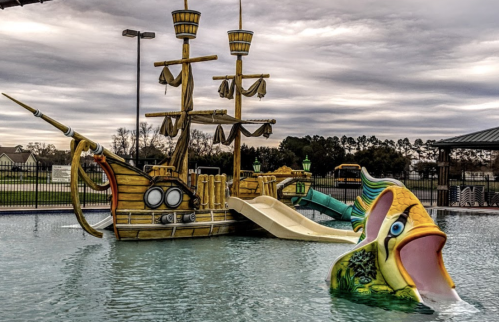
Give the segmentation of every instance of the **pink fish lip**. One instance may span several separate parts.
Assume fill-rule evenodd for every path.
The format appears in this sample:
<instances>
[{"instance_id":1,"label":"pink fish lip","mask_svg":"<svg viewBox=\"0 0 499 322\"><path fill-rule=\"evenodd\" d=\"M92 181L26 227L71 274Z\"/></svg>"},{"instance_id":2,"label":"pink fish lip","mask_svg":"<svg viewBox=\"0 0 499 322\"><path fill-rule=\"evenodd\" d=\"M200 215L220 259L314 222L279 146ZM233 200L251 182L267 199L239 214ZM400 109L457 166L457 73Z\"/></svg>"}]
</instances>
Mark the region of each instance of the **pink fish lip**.
<instances>
[{"instance_id":1,"label":"pink fish lip","mask_svg":"<svg viewBox=\"0 0 499 322\"><path fill-rule=\"evenodd\" d=\"M395 248L396 263L401 274L408 285L416 288L420 294L431 294L447 299L460 299L454 289L455 286L445 267L442 256L442 250L445 244L447 238L445 233L440 230L434 223L419 225L411 229L408 236L401 241Z\"/></svg>"}]
</instances>

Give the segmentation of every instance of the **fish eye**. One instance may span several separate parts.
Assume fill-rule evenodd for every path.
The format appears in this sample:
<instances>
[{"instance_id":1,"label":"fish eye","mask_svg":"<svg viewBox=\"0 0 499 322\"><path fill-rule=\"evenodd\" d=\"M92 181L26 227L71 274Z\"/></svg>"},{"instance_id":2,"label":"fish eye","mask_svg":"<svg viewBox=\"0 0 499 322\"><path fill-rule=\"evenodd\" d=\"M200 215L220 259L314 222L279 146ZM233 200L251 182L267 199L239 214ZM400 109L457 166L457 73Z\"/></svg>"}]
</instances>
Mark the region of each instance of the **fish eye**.
<instances>
[{"instance_id":1,"label":"fish eye","mask_svg":"<svg viewBox=\"0 0 499 322\"><path fill-rule=\"evenodd\" d=\"M390 234L395 237L401 234L403 231L405 227L405 224L399 221L395 221L397 222L393 223L390 229Z\"/></svg>"}]
</instances>

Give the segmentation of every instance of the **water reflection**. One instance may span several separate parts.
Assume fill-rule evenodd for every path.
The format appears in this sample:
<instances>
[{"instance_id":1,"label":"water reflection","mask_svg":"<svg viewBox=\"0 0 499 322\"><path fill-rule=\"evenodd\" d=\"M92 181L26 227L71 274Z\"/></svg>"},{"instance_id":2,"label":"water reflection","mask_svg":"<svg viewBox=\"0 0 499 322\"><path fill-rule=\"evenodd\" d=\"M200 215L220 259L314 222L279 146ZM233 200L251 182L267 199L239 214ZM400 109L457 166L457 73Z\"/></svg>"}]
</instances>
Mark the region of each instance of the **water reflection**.
<instances>
[{"instance_id":1,"label":"water reflection","mask_svg":"<svg viewBox=\"0 0 499 322\"><path fill-rule=\"evenodd\" d=\"M47 321L101 320L108 321L351 321L493 321L499 314L497 303L499 296L499 240L497 215L436 214L438 225L444 223L448 239L443 252L445 264L456 285L456 290L464 301L455 303L429 302L424 306L387 301L373 303L368 299L358 299L331 293L324 279L333 260L350 249L353 245L312 243L265 238L243 237L221 237L167 241L133 242L117 242L112 232L105 232L104 239L96 239L78 230L60 228L77 222L73 215L0 216L0 280L2 284L0 291L0 321L28 320ZM107 215L89 215L89 221L95 222ZM328 220L325 224L337 228L344 224Z\"/></svg>"},{"instance_id":2,"label":"water reflection","mask_svg":"<svg viewBox=\"0 0 499 322\"><path fill-rule=\"evenodd\" d=\"M379 294L374 293L368 296L365 296L333 290L331 290L330 293L332 297L336 297L348 300L355 303L383 309L389 311L398 311L408 313L429 314L433 314L436 312L429 307L421 303L403 300L395 297Z\"/></svg>"}]
</instances>

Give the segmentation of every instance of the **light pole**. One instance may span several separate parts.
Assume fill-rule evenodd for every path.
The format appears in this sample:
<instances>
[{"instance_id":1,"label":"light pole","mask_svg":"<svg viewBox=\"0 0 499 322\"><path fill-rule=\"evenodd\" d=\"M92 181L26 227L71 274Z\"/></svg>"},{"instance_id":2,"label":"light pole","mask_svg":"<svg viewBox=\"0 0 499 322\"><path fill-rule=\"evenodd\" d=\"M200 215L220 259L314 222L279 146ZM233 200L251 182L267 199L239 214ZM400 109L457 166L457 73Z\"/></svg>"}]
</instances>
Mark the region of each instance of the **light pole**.
<instances>
[{"instance_id":1,"label":"light pole","mask_svg":"<svg viewBox=\"0 0 499 322\"><path fill-rule=\"evenodd\" d=\"M156 37L154 32L142 32L134 30L127 29L122 31L122 36L129 37L134 38L132 37L137 37L137 83L136 106L136 129L135 162L135 166L138 167L139 153L139 101L140 79L140 38L148 39L152 39Z\"/></svg>"}]
</instances>

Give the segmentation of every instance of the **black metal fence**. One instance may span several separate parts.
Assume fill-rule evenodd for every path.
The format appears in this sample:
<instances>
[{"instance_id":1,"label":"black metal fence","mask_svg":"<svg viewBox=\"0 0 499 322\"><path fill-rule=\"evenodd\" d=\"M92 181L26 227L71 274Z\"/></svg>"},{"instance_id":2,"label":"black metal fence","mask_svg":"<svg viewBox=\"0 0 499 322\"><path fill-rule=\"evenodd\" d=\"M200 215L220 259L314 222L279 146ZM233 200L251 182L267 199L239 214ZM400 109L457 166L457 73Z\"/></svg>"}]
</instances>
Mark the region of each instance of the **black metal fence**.
<instances>
[{"instance_id":1,"label":"black metal fence","mask_svg":"<svg viewBox=\"0 0 499 322\"><path fill-rule=\"evenodd\" d=\"M402 182L406 187L414 193L425 206L436 206L437 200L437 190L438 180L436 175L426 175L422 176L417 173L411 173L405 172L395 176L391 176ZM314 175L312 189L322 192L331 196L338 200L348 204L353 204L356 197L362 195L362 188L351 185L347 185L336 187L333 176L322 177ZM499 192L499 182L494 181L494 177L483 174L465 175L464 172L460 179L450 179L450 186L484 186L486 206L488 203L489 199L495 192Z\"/></svg>"},{"instance_id":2,"label":"black metal fence","mask_svg":"<svg viewBox=\"0 0 499 322\"><path fill-rule=\"evenodd\" d=\"M0 207L24 207L37 208L41 206L71 206L71 197L70 186L68 182L54 182L52 174L52 166L39 163L30 165L17 165L9 163L0 163ZM418 197L425 206L436 206L437 194L437 177L430 175L420 176L419 174L405 172L393 177L400 181ZM362 187L347 185L336 187L333 176L314 176L312 185L313 189L329 195L340 201L352 205L356 197L362 194ZM486 205L490 204L490 196L499 191L499 182L494 181L494 177L482 174L465 175L464 172L460 179L450 179L450 185L463 187L470 186L483 186ZM93 191L81 180L79 184L80 202L83 207L99 205L109 205L110 190L102 191ZM96 163L86 163L82 165L85 171L94 182L101 184L107 180L102 170Z\"/></svg>"},{"instance_id":3,"label":"black metal fence","mask_svg":"<svg viewBox=\"0 0 499 322\"><path fill-rule=\"evenodd\" d=\"M71 206L71 191L69 182L54 182L52 166L38 162L35 164L22 164L0 163L0 207L24 207L37 208L41 206ZM84 207L92 205L104 205L109 204L110 191L95 191L88 188L87 184L80 180L79 185L79 195L81 206ZM82 166L85 171L94 182L101 184L107 180L102 170L98 165L85 163Z\"/></svg>"}]
</instances>

